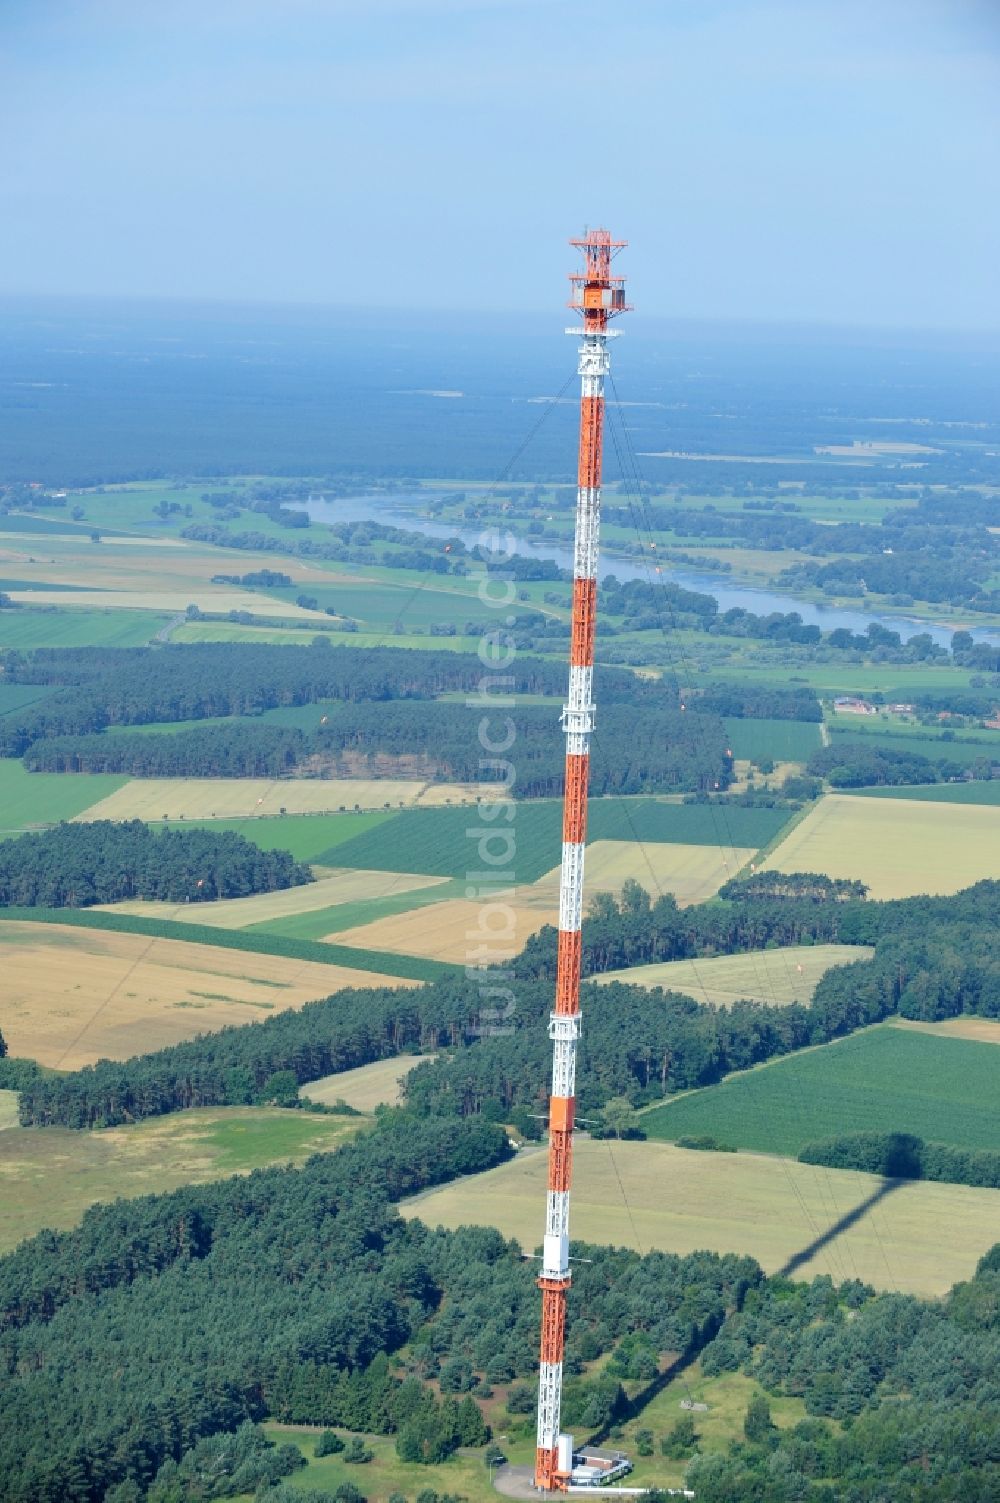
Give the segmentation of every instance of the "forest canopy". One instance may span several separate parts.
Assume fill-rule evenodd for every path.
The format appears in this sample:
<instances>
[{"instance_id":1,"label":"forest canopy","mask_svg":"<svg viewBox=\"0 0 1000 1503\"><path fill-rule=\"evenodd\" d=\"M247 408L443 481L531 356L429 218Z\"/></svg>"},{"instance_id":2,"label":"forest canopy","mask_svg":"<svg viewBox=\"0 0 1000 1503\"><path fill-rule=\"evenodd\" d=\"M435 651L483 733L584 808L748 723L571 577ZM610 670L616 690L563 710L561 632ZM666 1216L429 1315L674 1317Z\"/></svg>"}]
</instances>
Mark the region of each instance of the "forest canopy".
<instances>
[{"instance_id":1,"label":"forest canopy","mask_svg":"<svg viewBox=\"0 0 1000 1503\"><path fill-rule=\"evenodd\" d=\"M217 832L205 829L153 830L139 819L121 823L102 821L61 824L45 832L31 833L0 842L0 907L83 907L132 899L162 900L183 903L247 896L312 882L311 870L284 851L265 851L235 832Z\"/></svg>"}]
</instances>

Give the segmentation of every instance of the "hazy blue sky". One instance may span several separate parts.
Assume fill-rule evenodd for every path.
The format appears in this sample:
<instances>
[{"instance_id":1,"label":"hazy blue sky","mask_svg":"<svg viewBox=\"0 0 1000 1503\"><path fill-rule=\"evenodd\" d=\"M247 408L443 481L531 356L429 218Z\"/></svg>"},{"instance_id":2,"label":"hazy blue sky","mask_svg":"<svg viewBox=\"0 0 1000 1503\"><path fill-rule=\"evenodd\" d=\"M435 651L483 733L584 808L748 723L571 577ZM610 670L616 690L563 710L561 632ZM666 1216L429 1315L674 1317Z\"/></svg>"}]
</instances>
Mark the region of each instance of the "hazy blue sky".
<instances>
[{"instance_id":1,"label":"hazy blue sky","mask_svg":"<svg viewBox=\"0 0 1000 1503\"><path fill-rule=\"evenodd\" d=\"M1000 0L428 0L0 0L0 292L120 294L467 308L552 307L572 262L564 239L586 223L605 223L632 242L626 266L634 299L649 314L1000 328Z\"/></svg>"}]
</instances>

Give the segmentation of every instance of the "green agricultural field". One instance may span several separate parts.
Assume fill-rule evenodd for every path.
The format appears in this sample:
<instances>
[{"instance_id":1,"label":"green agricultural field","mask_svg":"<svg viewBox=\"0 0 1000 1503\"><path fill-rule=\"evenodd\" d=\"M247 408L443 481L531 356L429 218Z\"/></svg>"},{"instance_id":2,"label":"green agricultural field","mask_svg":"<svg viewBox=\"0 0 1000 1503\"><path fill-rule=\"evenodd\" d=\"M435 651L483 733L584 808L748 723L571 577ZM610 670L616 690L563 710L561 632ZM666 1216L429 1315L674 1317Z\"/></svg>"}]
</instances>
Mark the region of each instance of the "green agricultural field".
<instances>
[{"instance_id":1,"label":"green agricultural field","mask_svg":"<svg viewBox=\"0 0 1000 1503\"><path fill-rule=\"evenodd\" d=\"M89 540L94 524L87 521L77 522L67 516L59 515L46 516L28 513L13 512L3 514L0 518L0 534L14 534L19 536L58 537L78 537L81 541ZM103 526L99 529L106 535L116 535Z\"/></svg>"},{"instance_id":2,"label":"green agricultural field","mask_svg":"<svg viewBox=\"0 0 1000 1503\"><path fill-rule=\"evenodd\" d=\"M725 725L734 757L741 760L748 760L758 763L762 760L805 762L821 743L820 727L818 723L776 720L760 720L725 718Z\"/></svg>"},{"instance_id":3,"label":"green agricultural field","mask_svg":"<svg viewBox=\"0 0 1000 1503\"><path fill-rule=\"evenodd\" d=\"M468 620L495 623L496 612L479 600L473 588L461 580L446 583L425 581L425 576L415 571L397 570L397 581L392 584L359 580L347 582L341 579L332 582L268 589L268 596L293 602L301 592L316 598L320 609L332 608L340 615L355 619L370 630L390 630L397 620L408 626L428 628L437 624L448 624L460 627Z\"/></svg>"},{"instance_id":4,"label":"green agricultural field","mask_svg":"<svg viewBox=\"0 0 1000 1503\"><path fill-rule=\"evenodd\" d=\"M365 1124L363 1119L261 1107L197 1109L97 1133L57 1128L33 1129L12 1128L0 1134L0 1253L44 1228L65 1229L77 1223L91 1204L175 1189L184 1184L204 1182L278 1163L301 1163L313 1153L336 1148Z\"/></svg>"},{"instance_id":5,"label":"green agricultural field","mask_svg":"<svg viewBox=\"0 0 1000 1503\"><path fill-rule=\"evenodd\" d=\"M462 637L436 637L426 633L408 633L397 637L387 630L343 634L327 628L320 621L306 629L284 629L279 626L245 625L222 620L216 621L183 622L171 633L171 641L178 643L230 641L243 641L308 647L316 635L327 634L335 645L348 640L353 647L387 646L467 652L476 651L477 639Z\"/></svg>"},{"instance_id":6,"label":"green agricultural field","mask_svg":"<svg viewBox=\"0 0 1000 1503\"><path fill-rule=\"evenodd\" d=\"M997 1080L996 1045L880 1025L839 1041L769 1063L643 1113L643 1126L649 1137L667 1141L707 1134L738 1147L795 1156L806 1143L839 1134L862 1131L903 1132L965 1148L1000 1149L1000 1115L996 1112Z\"/></svg>"},{"instance_id":7,"label":"green agricultural field","mask_svg":"<svg viewBox=\"0 0 1000 1503\"><path fill-rule=\"evenodd\" d=\"M35 826L55 823L73 818L122 787L126 781L125 777L110 774L42 773L28 773L18 759L2 758L0 762L0 833L13 833Z\"/></svg>"},{"instance_id":8,"label":"green agricultural field","mask_svg":"<svg viewBox=\"0 0 1000 1503\"><path fill-rule=\"evenodd\" d=\"M739 1000L754 1000L771 1004L809 1003L822 976L833 967L869 958L873 952L869 946L830 945L796 946L695 960L685 960L637 966L592 977L600 985L620 982L683 993L709 1005L730 1005Z\"/></svg>"},{"instance_id":9,"label":"green agricultural field","mask_svg":"<svg viewBox=\"0 0 1000 1503\"><path fill-rule=\"evenodd\" d=\"M0 649L28 650L40 647L66 647L89 646L130 647L146 645L171 618L161 613L120 609L113 610L77 609L43 610L23 606L0 612Z\"/></svg>"},{"instance_id":10,"label":"green agricultural field","mask_svg":"<svg viewBox=\"0 0 1000 1503\"><path fill-rule=\"evenodd\" d=\"M997 876L997 852L1000 847L1000 813L995 808L904 799L878 800L830 794L819 800L765 859L764 868L786 872L816 872L835 878L859 879L869 886L872 898L884 899L929 894L952 894L978 881Z\"/></svg>"},{"instance_id":11,"label":"green agricultural field","mask_svg":"<svg viewBox=\"0 0 1000 1503\"><path fill-rule=\"evenodd\" d=\"M787 811L732 807L725 805L682 805L649 798L599 798L590 805L588 839L711 845L759 850L780 831L788 818ZM393 816L391 828L376 829L314 858L322 864L462 877L480 866L476 839L467 833L471 828L476 835L498 828L478 818L474 808L406 809ZM513 866L518 884L531 883L558 864L561 843L562 811L559 801L547 800L520 803L510 828L515 844Z\"/></svg>"},{"instance_id":12,"label":"green agricultural field","mask_svg":"<svg viewBox=\"0 0 1000 1503\"><path fill-rule=\"evenodd\" d=\"M339 814L294 815L210 820L184 820L184 828L201 827L217 832L233 831L243 836L265 850L287 850L299 860L331 866L356 863L341 863L337 858L337 848L397 817L396 813L383 811L368 811ZM163 822L155 821L157 827Z\"/></svg>"},{"instance_id":13,"label":"green agricultural field","mask_svg":"<svg viewBox=\"0 0 1000 1503\"><path fill-rule=\"evenodd\" d=\"M967 782L885 788L860 789L855 791L856 797L902 799L921 802L964 805L969 804L992 806L1000 805L1000 780L988 781L975 780Z\"/></svg>"},{"instance_id":14,"label":"green agricultural field","mask_svg":"<svg viewBox=\"0 0 1000 1503\"><path fill-rule=\"evenodd\" d=\"M964 767L993 755L1000 761L1000 734L995 733L993 742L985 741L944 740L940 736L897 733L837 724L830 726L831 744L835 749L839 742L846 740L862 742L874 750L905 752L935 760L946 760Z\"/></svg>"}]
</instances>

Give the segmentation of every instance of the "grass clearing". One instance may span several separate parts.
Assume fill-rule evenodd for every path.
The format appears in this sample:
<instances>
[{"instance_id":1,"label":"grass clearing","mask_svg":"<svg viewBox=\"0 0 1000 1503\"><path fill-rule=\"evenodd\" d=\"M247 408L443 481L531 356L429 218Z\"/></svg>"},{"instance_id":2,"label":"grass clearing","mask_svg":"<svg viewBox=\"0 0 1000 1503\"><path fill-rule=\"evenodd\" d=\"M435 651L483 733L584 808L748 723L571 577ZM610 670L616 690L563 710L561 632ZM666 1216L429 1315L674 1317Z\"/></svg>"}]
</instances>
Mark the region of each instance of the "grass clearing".
<instances>
[{"instance_id":1,"label":"grass clearing","mask_svg":"<svg viewBox=\"0 0 1000 1503\"><path fill-rule=\"evenodd\" d=\"M886 899L928 894L952 894L984 878L997 877L1000 844L1000 809L976 805L948 804L909 799L875 800L832 794L824 796L763 861L764 868L785 872L814 872L834 878L860 879L869 886L872 898Z\"/></svg>"},{"instance_id":2,"label":"grass clearing","mask_svg":"<svg viewBox=\"0 0 1000 1503\"><path fill-rule=\"evenodd\" d=\"M819 723L781 720L726 718L724 722L734 758L758 763L762 760L804 762L822 744Z\"/></svg>"},{"instance_id":3,"label":"grass clearing","mask_svg":"<svg viewBox=\"0 0 1000 1503\"><path fill-rule=\"evenodd\" d=\"M870 947L828 944L811 946L796 946L695 960L685 960L632 967L591 978L601 985L620 982L683 993L709 1005L729 1005L743 999L779 1005L810 1002L820 978L832 967L868 958L874 953Z\"/></svg>"},{"instance_id":4,"label":"grass clearing","mask_svg":"<svg viewBox=\"0 0 1000 1503\"><path fill-rule=\"evenodd\" d=\"M310 884L239 898L210 901L197 904L197 923L214 927L236 929L308 915L349 900L374 899L393 893L402 894L447 882L447 879L410 874L346 870L326 873ZM162 902L133 901L100 906L103 911L168 918L176 914L178 905Z\"/></svg>"},{"instance_id":5,"label":"grass clearing","mask_svg":"<svg viewBox=\"0 0 1000 1503\"><path fill-rule=\"evenodd\" d=\"M793 1264L797 1279L828 1273L837 1281L856 1276L878 1287L938 1297L957 1281L971 1276L978 1258L996 1241L997 1192L943 1184L892 1182L887 1194L882 1179L852 1171L830 1170L765 1155L696 1152L657 1142L599 1142L583 1139L574 1146L573 1235L583 1241L686 1254L702 1249L751 1255L771 1274ZM402 1212L431 1226L490 1225L534 1251L541 1243L548 1168L545 1149L524 1150L503 1166L427 1193L402 1204Z\"/></svg>"},{"instance_id":6,"label":"grass clearing","mask_svg":"<svg viewBox=\"0 0 1000 1503\"><path fill-rule=\"evenodd\" d=\"M0 1136L0 1253L47 1227L61 1230L74 1226L93 1203L169 1191L185 1184L200 1183L278 1163L301 1163L315 1152L332 1150L354 1135L363 1123L357 1119L262 1107L200 1108L101 1132L82 1132L58 1128L14 1129Z\"/></svg>"},{"instance_id":7,"label":"grass clearing","mask_svg":"<svg viewBox=\"0 0 1000 1503\"><path fill-rule=\"evenodd\" d=\"M88 813L91 819L199 820L246 818L258 815L333 813L343 810L384 810L386 806L473 802L475 789L457 784L432 784L422 780L384 779L151 778L118 780L118 789Z\"/></svg>"},{"instance_id":8,"label":"grass clearing","mask_svg":"<svg viewBox=\"0 0 1000 1503\"><path fill-rule=\"evenodd\" d=\"M74 818L111 796L128 781L123 777L111 774L51 773L28 773L19 759L1 758L0 763L0 832L9 834Z\"/></svg>"},{"instance_id":9,"label":"grass clearing","mask_svg":"<svg viewBox=\"0 0 1000 1503\"><path fill-rule=\"evenodd\" d=\"M671 1141L683 1136L708 1134L737 1147L795 1156L806 1143L836 1135L861 1131L903 1132L969 1149L1000 1149L1000 1118L995 1109L998 1061L993 1045L881 1024L834 1043L806 1050L729 1077L721 1083L685 1094L643 1113L642 1124L649 1137Z\"/></svg>"},{"instance_id":10,"label":"grass clearing","mask_svg":"<svg viewBox=\"0 0 1000 1503\"><path fill-rule=\"evenodd\" d=\"M341 1456L314 1458L314 1447L320 1428L266 1424L267 1435L278 1444L290 1443L299 1447L308 1459L308 1465L288 1477L286 1485L293 1490L316 1489L331 1497L341 1484L350 1483L359 1488L370 1503L385 1503L394 1492L411 1499L427 1488L437 1489L472 1503L496 1503L497 1495L490 1481L482 1450L459 1451L442 1463L433 1466L401 1462L396 1453L394 1436L363 1436L364 1443L374 1454L371 1462L363 1465L345 1464ZM523 1460L529 1459L526 1447Z\"/></svg>"},{"instance_id":11,"label":"grass clearing","mask_svg":"<svg viewBox=\"0 0 1000 1503\"><path fill-rule=\"evenodd\" d=\"M396 1105L402 1098L401 1083L415 1066L435 1057L431 1055L410 1055L381 1060L318 1079L301 1087L299 1094L302 1099L328 1105L341 1101L360 1112L370 1113L379 1105Z\"/></svg>"},{"instance_id":12,"label":"grass clearing","mask_svg":"<svg viewBox=\"0 0 1000 1503\"><path fill-rule=\"evenodd\" d=\"M414 982L369 970L258 954L246 955L227 947L71 926L10 921L0 924L0 939L5 977L0 1024L12 1055L31 1058L51 1068L76 1069L102 1058L123 1059L232 1024L241 1024L323 997L345 987L406 986Z\"/></svg>"},{"instance_id":13,"label":"grass clearing","mask_svg":"<svg viewBox=\"0 0 1000 1503\"><path fill-rule=\"evenodd\" d=\"M0 1131L16 1127L18 1123L18 1093L11 1090L0 1090Z\"/></svg>"}]
</instances>

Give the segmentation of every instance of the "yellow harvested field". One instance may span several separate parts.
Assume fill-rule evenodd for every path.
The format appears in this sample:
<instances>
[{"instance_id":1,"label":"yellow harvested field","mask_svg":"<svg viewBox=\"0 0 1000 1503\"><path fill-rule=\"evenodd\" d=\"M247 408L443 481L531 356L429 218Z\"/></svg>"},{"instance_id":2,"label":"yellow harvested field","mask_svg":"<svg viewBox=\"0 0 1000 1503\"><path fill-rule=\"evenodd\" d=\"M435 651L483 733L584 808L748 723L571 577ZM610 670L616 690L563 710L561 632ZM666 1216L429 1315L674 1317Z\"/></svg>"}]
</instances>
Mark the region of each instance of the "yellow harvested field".
<instances>
[{"instance_id":1,"label":"yellow harvested field","mask_svg":"<svg viewBox=\"0 0 1000 1503\"><path fill-rule=\"evenodd\" d=\"M277 815L284 809L288 814L333 813L343 808L380 809L388 805L422 806L449 800L454 803L473 802L479 792L475 785L433 784L421 780L372 779L145 778L133 780L76 818L80 820L160 820L165 816L171 820L251 817L255 815Z\"/></svg>"},{"instance_id":2,"label":"yellow harvested field","mask_svg":"<svg viewBox=\"0 0 1000 1503\"><path fill-rule=\"evenodd\" d=\"M0 925L0 945L5 975L0 1011L0 1026L12 1055L33 1058L44 1066L74 1070L102 1058L121 1059L191 1038L198 1033L247 1022L320 998L345 987L411 986L419 983L343 966L293 960L174 940L57 925L10 922Z\"/></svg>"},{"instance_id":3,"label":"yellow harvested field","mask_svg":"<svg viewBox=\"0 0 1000 1503\"><path fill-rule=\"evenodd\" d=\"M88 606L149 609L184 612L189 603L216 614L238 609L260 616L329 622L324 613L238 586L211 583L216 574L243 575L255 567L243 553L219 550L210 551L178 540L133 537L81 548L78 537L68 546L62 539L47 540L41 549L36 540L27 548L7 550L12 563L16 563L18 577L37 587L12 593L11 597L30 604L51 604L63 609ZM343 576L296 560L270 556L268 566L288 575L295 584L328 584ZM77 587L69 597L65 590L45 589L45 584ZM144 555L144 548L155 548L153 555ZM117 545L131 545L124 554Z\"/></svg>"},{"instance_id":4,"label":"yellow harvested field","mask_svg":"<svg viewBox=\"0 0 1000 1503\"><path fill-rule=\"evenodd\" d=\"M545 924L558 923L558 907L537 908L518 903L480 903L450 898L416 910L347 929L325 937L343 945L403 954L462 964L492 963L511 958L521 950L529 937Z\"/></svg>"},{"instance_id":5,"label":"yellow harvested field","mask_svg":"<svg viewBox=\"0 0 1000 1503\"><path fill-rule=\"evenodd\" d=\"M655 898L671 892L680 904L693 904L712 896L725 881L734 876L756 853L751 849L655 842L639 845L632 841L598 840L588 846L586 854L586 884L588 892L618 891L630 877L638 882ZM559 870L557 866L533 885L533 895L541 902L558 903Z\"/></svg>"},{"instance_id":6,"label":"yellow harvested field","mask_svg":"<svg viewBox=\"0 0 1000 1503\"><path fill-rule=\"evenodd\" d=\"M812 946L797 946L696 960L686 960L638 966L604 974L594 978L601 986L618 981L651 988L659 987L688 995L707 1005L728 1005L744 999L779 1005L810 1002L819 980L831 967L869 958L874 952L870 947L831 944Z\"/></svg>"},{"instance_id":7,"label":"yellow harvested field","mask_svg":"<svg viewBox=\"0 0 1000 1503\"><path fill-rule=\"evenodd\" d=\"M158 918L184 918L205 925L233 929L321 909L341 903L374 899L447 883L450 878L381 871L317 868L325 873L314 883L248 897L207 902L179 909L177 904L138 901L99 905L108 911Z\"/></svg>"},{"instance_id":8,"label":"yellow harvested field","mask_svg":"<svg viewBox=\"0 0 1000 1503\"><path fill-rule=\"evenodd\" d=\"M906 1030L922 1032L941 1037L962 1039L993 1044L1000 1044L1000 1020L968 1016L949 1019L937 1023L906 1020L898 1017L891 1020L893 1026Z\"/></svg>"},{"instance_id":9,"label":"yellow harvested field","mask_svg":"<svg viewBox=\"0 0 1000 1503\"><path fill-rule=\"evenodd\" d=\"M857 1277L878 1287L936 1297L973 1273L977 1261L997 1239L997 1191L925 1182L890 1181L851 1171L824 1169L766 1155L691 1151L653 1142L600 1142L581 1140L574 1147L573 1235L581 1240L685 1254L702 1249L751 1255L770 1274L786 1268L798 1279L829 1273L836 1281ZM509 1164L411 1199L400 1209L432 1226L492 1225L530 1251L540 1245L548 1168L545 1150L523 1150Z\"/></svg>"},{"instance_id":10,"label":"yellow harvested field","mask_svg":"<svg viewBox=\"0 0 1000 1503\"><path fill-rule=\"evenodd\" d=\"M370 1113L379 1105L396 1105L401 1099L401 1083L415 1066L436 1056L434 1055L396 1057L378 1061L316 1080L301 1087L299 1094L305 1100L327 1105L341 1101L361 1112Z\"/></svg>"},{"instance_id":11,"label":"yellow harvested field","mask_svg":"<svg viewBox=\"0 0 1000 1503\"><path fill-rule=\"evenodd\" d=\"M926 894L952 894L980 880L1000 877L1000 807L899 799L879 799L830 794L824 797L763 863L764 868L786 872L820 872L832 878L858 879L867 884L874 899L890 899Z\"/></svg>"}]
</instances>

